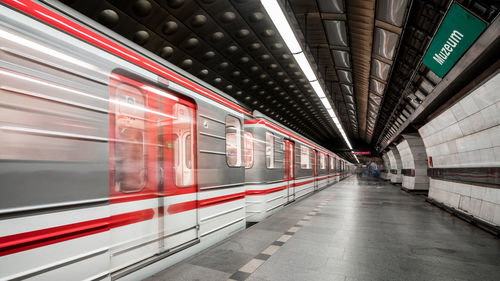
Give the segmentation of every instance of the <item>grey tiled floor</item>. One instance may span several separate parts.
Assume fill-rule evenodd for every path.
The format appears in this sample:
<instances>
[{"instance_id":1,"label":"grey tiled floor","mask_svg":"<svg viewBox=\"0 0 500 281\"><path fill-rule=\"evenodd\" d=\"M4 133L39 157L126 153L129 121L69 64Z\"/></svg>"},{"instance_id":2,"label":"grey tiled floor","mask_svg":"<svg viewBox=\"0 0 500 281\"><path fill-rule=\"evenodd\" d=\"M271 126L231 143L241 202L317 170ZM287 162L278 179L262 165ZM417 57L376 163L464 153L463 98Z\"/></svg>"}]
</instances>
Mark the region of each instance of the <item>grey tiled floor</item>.
<instances>
[{"instance_id":1,"label":"grey tiled floor","mask_svg":"<svg viewBox=\"0 0 500 281\"><path fill-rule=\"evenodd\" d=\"M253 226L225 241L179 264L152 276L149 280L226 280L234 273L274 241L327 198L332 199L275 253L245 280L251 281L310 280L426 280L500 280L500 240L489 234L425 202L425 197L410 195L401 191L399 187L380 181L351 177L290 206L260 223Z\"/></svg>"}]
</instances>

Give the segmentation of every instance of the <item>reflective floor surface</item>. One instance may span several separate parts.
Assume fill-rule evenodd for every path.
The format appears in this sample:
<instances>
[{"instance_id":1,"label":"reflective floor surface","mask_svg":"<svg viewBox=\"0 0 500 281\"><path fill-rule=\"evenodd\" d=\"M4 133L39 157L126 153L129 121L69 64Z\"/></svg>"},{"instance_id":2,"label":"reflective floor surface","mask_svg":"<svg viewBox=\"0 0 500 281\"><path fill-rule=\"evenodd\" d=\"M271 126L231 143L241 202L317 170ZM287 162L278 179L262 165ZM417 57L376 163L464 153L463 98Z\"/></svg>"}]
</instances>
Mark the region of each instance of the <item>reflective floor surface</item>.
<instances>
[{"instance_id":1,"label":"reflective floor surface","mask_svg":"<svg viewBox=\"0 0 500 281\"><path fill-rule=\"evenodd\" d=\"M445 212L425 202L425 197L412 195L401 191L399 187L377 179L352 176L305 199L291 205L264 221L253 226L225 241L177 265L155 275L146 280L250 280L254 281L331 280L426 280L500 280L500 239Z\"/></svg>"}]
</instances>

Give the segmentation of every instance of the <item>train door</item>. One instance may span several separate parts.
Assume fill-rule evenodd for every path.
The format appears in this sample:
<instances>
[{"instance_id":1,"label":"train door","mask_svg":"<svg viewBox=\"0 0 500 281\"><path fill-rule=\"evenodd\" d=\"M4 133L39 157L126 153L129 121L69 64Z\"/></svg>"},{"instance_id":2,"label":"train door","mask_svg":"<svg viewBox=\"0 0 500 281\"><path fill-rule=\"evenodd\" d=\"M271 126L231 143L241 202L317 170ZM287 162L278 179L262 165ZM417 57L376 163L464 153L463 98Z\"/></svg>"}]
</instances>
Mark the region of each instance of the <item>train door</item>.
<instances>
[{"instance_id":1,"label":"train door","mask_svg":"<svg viewBox=\"0 0 500 281\"><path fill-rule=\"evenodd\" d=\"M318 154L317 150L313 150L313 175L314 187L314 191L317 191L318 189L318 162Z\"/></svg>"},{"instance_id":2,"label":"train door","mask_svg":"<svg viewBox=\"0 0 500 281\"><path fill-rule=\"evenodd\" d=\"M196 170L196 132L195 128L196 118L196 108L194 104L184 100L179 99L168 112L174 118L162 126L169 126L164 130L169 135L164 135L163 144L164 157L163 162L163 193L160 197L160 229L159 238L162 243L160 243L160 252L165 251L171 252L190 243L194 243L198 242L198 224L197 193Z\"/></svg>"},{"instance_id":3,"label":"train door","mask_svg":"<svg viewBox=\"0 0 500 281\"><path fill-rule=\"evenodd\" d=\"M284 180L286 185L287 191L287 198L286 202L288 203L295 200L295 148L294 150L295 145L293 141L288 140L284 140L285 148L285 176Z\"/></svg>"},{"instance_id":4,"label":"train door","mask_svg":"<svg viewBox=\"0 0 500 281\"><path fill-rule=\"evenodd\" d=\"M110 140L110 173L111 216L118 219L110 224L111 248L110 248L112 272L119 269L163 256L198 240L197 221L197 202L196 165L195 118L196 108L194 103L171 94L164 90L118 75L114 75L110 85Z\"/></svg>"}]
</instances>

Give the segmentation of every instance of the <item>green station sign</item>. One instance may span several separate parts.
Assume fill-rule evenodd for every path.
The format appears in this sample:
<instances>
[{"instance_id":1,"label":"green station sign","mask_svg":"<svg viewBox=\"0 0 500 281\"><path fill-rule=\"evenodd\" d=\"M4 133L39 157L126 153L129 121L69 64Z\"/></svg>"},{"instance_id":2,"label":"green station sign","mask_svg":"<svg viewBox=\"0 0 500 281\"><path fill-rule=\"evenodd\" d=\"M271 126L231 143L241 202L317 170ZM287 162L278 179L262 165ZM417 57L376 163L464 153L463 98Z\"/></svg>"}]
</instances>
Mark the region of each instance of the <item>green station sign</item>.
<instances>
[{"instance_id":1,"label":"green station sign","mask_svg":"<svg viewBox=\"0 0 500 281\"><path fill-rule=\"evenodd\" d=\"M486 23L481 20L466 10L457 3L453 3L447 13L423 58L423 63L439 76L444 77L460 58L468 49L486 28Z\"/></svg>"}]
</instances>

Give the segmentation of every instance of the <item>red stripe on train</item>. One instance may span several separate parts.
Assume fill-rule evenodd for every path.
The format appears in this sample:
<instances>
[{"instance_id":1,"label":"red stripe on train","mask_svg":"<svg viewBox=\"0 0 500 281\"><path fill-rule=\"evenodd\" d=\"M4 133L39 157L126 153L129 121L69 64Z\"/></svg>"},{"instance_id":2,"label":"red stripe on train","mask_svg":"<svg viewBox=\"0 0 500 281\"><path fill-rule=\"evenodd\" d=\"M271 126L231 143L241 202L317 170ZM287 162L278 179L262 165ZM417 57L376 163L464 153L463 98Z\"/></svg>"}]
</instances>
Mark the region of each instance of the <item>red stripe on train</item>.
<instances>
[{"instance_id":1,"label":"red stripe on train","mask_svg":"<svg viewBox=\"0 0 500 281\"><path fill-rule=\"evenodd\" d=\"M122 203L134 201L144 200L161 197L157 192L152 192L154 193L138 194L128 194L121 196L110 197L110 203L113 204L118 203Z\"/></svg>"},{"instance_id":2,"label":"red stripe on train","mask_svg":"<svg viewBox=\"0 0 500 281\"><path fill-rule=\"evenodd\" d=\"M187 88L218 102L226 106L249 116L253 116L251 112L234 103L207 90L180 76L160 65L143 57L136 53L80 25L34 2L26 0L1 0L5 3L48 24L96 46L126 60L144 68L152 72L167 78Z\"/></svg>"},{"instance_id":3,"label":"red stripe on train","mask_svg":"<svg viewBox=\"0 0 500 281\"><path fill-rule=\"evenodd\" d=\"M147 209L103 218L50 228L0 237L0 256L3 256L57 243L107 231L113 228L135 223L152 219L155 213L153 209Z\"/></svg>"},{"instance_id":4,"label":"red stripe on train","mask_svg":"<svg viewBox=\"0 0 500 281\"><path fill-rule=\"evenodd\" d=\"M306 181L305 181L298 183L294 183L293 186L295 187L307 184L314 182L314 179Z\"/></svg>"},{"instance_id":5,"label":"red stripe on train","mask_svg":"<svg viewBox=\"0 0 500 281\"><path fill-rule=\"evenodd\" d=\"M286 184L285 186L282 186L270 189L260 190L250 190L246 191L246 195L263 195L275 192L286 189L287 188ZM315 180L313 179L311 180L310 180L298 183L291 184L291 187L301 186L302 185L314 182ZM317 181L323 180L326 179L331 176L326 176L328 177L325 177L317 179Z\"/></svg>"},{"instance_id":6,"label":"red stripe on train","mask_svg":"<svg viewBox=\"0 0 500 281\"><path fill-rule=\"evenodd\" d=\"M285 186L282 186L274 188L262 190L248 190L246 191L246 195L262 195L272 193L283 190L287 188L287 185L283 185Z\"/></svg>"},{"instance_id":7,"label":"red stripe on train","mask_svg":"<svg viewBox=\"0 0 500 281\"><path fill-rule=\"evenodd\" d=\"M168 205L170 206L167 209L168 214L174 214L183 212L191 210L198 208L204 208L226 203L233 201L239 200L245 198L245 192L238 193L211 198L195 201L197 200L185 202Z\"/></svg>"},{"instance_id":8,"label":"red stripe on train","mask_svg":"<svg viewBox=\"0 0 500 281\"><path fill-rule=\"evenodd\" d=\"M242 193L239 193L228 195L212 198L200 200L198 201L198 205L200 208L209 207L215 205L224 203L237 200L242 199L245 197L245 192L240 192Z\"/></svg>"}]
</instances>

